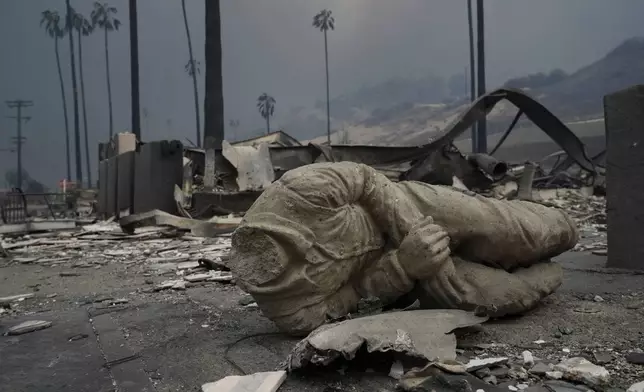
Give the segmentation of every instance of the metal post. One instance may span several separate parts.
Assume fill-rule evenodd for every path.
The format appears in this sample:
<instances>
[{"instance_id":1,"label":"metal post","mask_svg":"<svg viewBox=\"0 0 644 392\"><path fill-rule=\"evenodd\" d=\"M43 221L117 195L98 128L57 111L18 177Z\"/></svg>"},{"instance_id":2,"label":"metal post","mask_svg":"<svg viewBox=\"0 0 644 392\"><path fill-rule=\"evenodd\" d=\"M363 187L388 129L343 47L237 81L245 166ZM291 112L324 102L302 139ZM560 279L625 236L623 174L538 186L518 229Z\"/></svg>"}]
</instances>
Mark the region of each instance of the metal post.
<instances>
[{"instance_id":1,"label":"metal post","mask_svg":"<svg viewBox=\"0 0 644 392\"><path fill-rule=\"evenodd\" d=\"M132 132L135 137L135 156L131 165L130 186L130 202L129 211L133 215L135 211L134 207L136 183L135 178L136 156L139 151L141 138L140 117L140 102L139 79L139 64L138 41L138 25L137 0L129 0L130 43L131 88L131 110Z\"/></svg>"},{"instance_id":2,"label":"metal post","mask_svg":"<svg viewBox=\"0 0 644 392\"><path fill-rule=\"evenodd\" d=\"M478 90L478 97L480 97L486 93L485 61L484 17L484 11L483 0L477 0L477 52ZM486 119L484 118L479 121L477 128L477 153L487 153L487 138Z\"/></svg>"}]
</instances>

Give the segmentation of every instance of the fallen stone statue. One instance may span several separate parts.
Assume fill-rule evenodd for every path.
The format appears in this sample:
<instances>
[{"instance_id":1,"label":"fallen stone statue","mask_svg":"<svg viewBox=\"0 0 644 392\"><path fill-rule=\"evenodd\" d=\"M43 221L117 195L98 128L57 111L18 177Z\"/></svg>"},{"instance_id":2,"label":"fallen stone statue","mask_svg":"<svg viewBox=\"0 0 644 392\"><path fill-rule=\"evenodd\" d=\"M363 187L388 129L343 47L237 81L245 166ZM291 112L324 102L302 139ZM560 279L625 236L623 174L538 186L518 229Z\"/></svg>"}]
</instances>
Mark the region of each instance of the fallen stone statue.
<instances>
[{"instance_id":1,"label":"fallen stone statue","mask_svg":"<svg viewBox=\"0 0 644 392\"><path fill-rule=\"evenodd\" d=\"M411 181L394 183L369 166L347 162L313 164L290 171L264 191L249 210L233 235L230 267L240 287L254 297L263 313L287 333L300 335L308 333L326 322L354 312L360 299L377 297L389 304L404 295L411 295L420 301L421 307L470 310L492 317L521 313L537 306L540 300L555 291L562 283L562 269L551 258L574 247L579 238L575 223L562 211L531 202L497 200L447 186L437 186Z\"/></svg>"}]
</instances>

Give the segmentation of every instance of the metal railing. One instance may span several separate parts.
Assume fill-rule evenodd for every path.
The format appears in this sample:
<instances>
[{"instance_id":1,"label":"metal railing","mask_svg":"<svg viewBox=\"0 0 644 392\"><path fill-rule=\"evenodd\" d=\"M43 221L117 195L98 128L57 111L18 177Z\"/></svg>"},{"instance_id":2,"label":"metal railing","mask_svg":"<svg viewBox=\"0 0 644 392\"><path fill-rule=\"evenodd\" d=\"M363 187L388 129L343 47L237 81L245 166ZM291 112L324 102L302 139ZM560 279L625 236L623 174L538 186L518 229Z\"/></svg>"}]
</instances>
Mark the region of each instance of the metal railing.
<instances>
[{"instance_id":1,"label":"metal railing","mask_svg":"<svg viewBox=\"0 0 644 392\"><path fill-rule=\"evenodd\" d=\"M28 217L27 206L27 201L24 194L20 188L14 188L10 191L0 196L0 220L5 224L9 224L22 223L26 221Z\"/></svg>"},{"instance_id":2,"label":"metal railing","mask_svg":"<svg viewBox=\"0 0 644 392\"><path fill-rule=\"evenodd\" d=\"M20 188L13 188L11 191L4 194L0 194L0 222L6 224L12 224L23 223L33 217L48 219L56 219L57 215L65 215L73 203L70 199L71 194L53 193L24 193Z\"/></svg>"}]
</instances>

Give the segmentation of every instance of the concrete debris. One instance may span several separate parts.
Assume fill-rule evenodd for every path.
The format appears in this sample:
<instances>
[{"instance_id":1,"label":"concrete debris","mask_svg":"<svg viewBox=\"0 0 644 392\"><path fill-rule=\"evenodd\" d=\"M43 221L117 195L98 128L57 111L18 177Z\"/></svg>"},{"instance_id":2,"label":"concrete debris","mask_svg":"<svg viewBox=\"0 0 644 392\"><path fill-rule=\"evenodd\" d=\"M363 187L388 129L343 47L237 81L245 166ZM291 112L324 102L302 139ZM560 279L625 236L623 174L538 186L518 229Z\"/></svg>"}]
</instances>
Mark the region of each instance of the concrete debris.
<instances>
[{"instance_id":1,"label":"concrete debris","mask_svg":"<svg viewBox=\"0 0 644 392\"><path fill-rule=\"evenodd\" d=\"M456 329L479 324L488 319L460 310L418 310L412 311L385 313L321 326L297 344L289 356L287 363L289 370L302 368L310 364L326 366L339 358L353 359L360 348L364 346L369 353L379 351L393 351L403 353L411 357L422 358L431 361L438 360L455 360L456 338L451 332Z\"/></svg>"},{"instance_id":2,"label":"concrete debris","mask_svg":"<svg viewBox=\"0 0 644 392\"><path fill-rule=\"evenodd\" d=\"M7 330L6 335L20 335L40 330L48 328L52 326L52 322L48 321L36 320L32 320L30 321L26 321L12 327Z\"/></svg>"},{"instance_id":3,"label":"concrete debris","mask_svg":"<svg viewBox=\"0 0 644 392\"><path fill-rule=\"evenodd\" d=\"M265 142L256 147L252 146L232 146L228 141L223 141L222 146L222 155L230 162L237 172L237 176L236 180L239 191L260 190L270 186L274 180L275 176L268 146Z\"/></svg>"},{"instance_id":4,"label":"concrete debris","mask_svg":"<svg viewBox=\"0 0 644 392\"><path fill-rule=\"evenodd\" d=\"M24 236L3 239L3 247L11 249L13 258L8 262L38 267L72 267L76 269L95 268L110 264L122 265L129 270L134 269L155 275L173 274L182 270L186 276L206 273L210 270L223 272L209 275L207 282L230 282L234 279L221 259L227 258L231 248L229 235L223 235L211 238L197 237L186 234L179 236L175 230L162 227L138 227L135 234L124 234L117 223L97 223L101 229L92 228L88 231L58 232L43 233L39 238ZM59 276L74 277L82 275L79 271L64 270L59 272ZM110 230L102 229L109 226Z\"/></svg>"},{"instance_id":5,"label":"concrete debris","mask_svg":"<svg viewBox=\"0 0 644 392\"><path fill-rule=\"evenodd\" d=\"M165 226L184 231L191 231L192 234L198 236L215 236L233 232L240 222L240 218L232 218L218 222L217 220L205 221L176 216L159 210L153 210L148 212L126 216L119 221L119 223L124 232L132 234L136 228L148 226Z\"/></svg>"},{"instance_id":6,"label":"concrete debris","mask_svg":"<svg viewBox=\"0 0 644 392\"><path fill-rule=\"evenodd\" d=\"M610 379L610 374L605 368L594 364L582 357L572 357L564 360L555 366L555 371L561 372L564 378L571 381L575 381L583 383L591 387L599 387L609 385Z\"/></svg>"},{"instance_id":7,"label":"concrete debris","mask_svg":"<svg viewBox=\"0 0 644 392\"><path fill-rule=\"evenodd\" d=\"M630 386L627 390L627 392L644 392L644 381L641 381Z\"/></svg>"},{"instance_id":8,"label":"concrete debris","mask_svg":"<svg viewBox=\"0 0 644 392\"><path fill-rule=\"evenodd\" d=\"M505 357L493 357L495 358L472 359L465 365L467 372L473 372L480 369L505 364L508 362L509 358Z\"/></svg>"},{"instance_id":9,"label":"concrete debris","mask_svg":"<svg viewBox=\"0 0 644 392\"><path fill-rule=\"evenodd\" d=\"M185 281L193 283L206 281L215 282L229 282L233 280L232 274L227 272L217 271L207 271L209 272L190 275L184 277Z\"/></svg>"},{"instance_id":10,"label":"concrete debris","mask_svg":"<svg viewBox=\"0 0 644 392\"><path fill-rule=\"evenodd\" d=\"M507 387L504 388L500 386L496 387L467 373L463 374L455 374L445 373L434 367L427 367L421 370L407 372L399 382L398 386L399 390L413 392L442 392L465 391L504 392L508 391Z\"/></svg>"},{"instance_id":11,"label":"concrete debris","mask_svg":"<svg viewBox=\"0 0 644 392\"><path fill-rule=\"evenodd\" d=\"M547 372L551 371L553 367L551 364L547 364L543 362L537 362L529 369L529 373L532 374L539 376L544 376Z\"/></svg>"},{"instance_id":12,"label":"concrete debris","mask_svg":"<svg viewBox=\"0 0 644 392\"><path fill-rule=\"evenodd\" d=\"M545 373L545 374L548 379L557 380L559 380L563 378L564 377L564 373L560 371L549 371Z\"/></svg>"},{"instance_id":13,"label":"concrete debris","mask_svg":"<svg viewBox=\"0 0 644 392\"><path fill-rule=\"evenodd\" d=\"M442 361L437 361L429 364L428 366L432 366L449 373L458 374L463 374L467 372L465 365L457 361L444 360Z\"/></svg>"},{"instance_id":14,"label":"concrete debris","mask_svg":"<svg viewBox=\"0 0 644 392\"><path fill-rule=\"evenodd\" d=\"M596 363L600 365L602 365L606 364L610 362L614 359L611 353L607 351L599 351L601 352L597 352L593 353L594 358Z\"/></svg>"},{"instance_id":15,"label":"concrete debris","mask_svg":"<svg viewBox=\"0 0 644 392\"><path fill-rule=\"evenodd\" d=\"M522 352L523 363L524 367L525 367L529 369L534 365L534 358L531 352L526 350Z\"/></svg>"},{"instance_id":16,"label":"concrete debris","mask_svg":"<svg viewBox=\"0 0 644 392\"><path fill-rule=\"evenodd\" d=\"M258 373L242 376L228 376L218 381L202 385L201 392L276 392L286 379L287 375L285 371L276 371L274 372L268 372Z\"/></svg>"},{"instance_id":17,"label":"concrete debris","mask_svg":"<svg viewBox=\"0 0 644 392\"><path fill-rule=\"evenodd\" d=\"M26 294L22 294L5 297L0 297L0 306L10 305L12 302L16 302L23 301L27 299L33 298L35 295L34 293L28 293Z\"/></svg>"}]
</instances>

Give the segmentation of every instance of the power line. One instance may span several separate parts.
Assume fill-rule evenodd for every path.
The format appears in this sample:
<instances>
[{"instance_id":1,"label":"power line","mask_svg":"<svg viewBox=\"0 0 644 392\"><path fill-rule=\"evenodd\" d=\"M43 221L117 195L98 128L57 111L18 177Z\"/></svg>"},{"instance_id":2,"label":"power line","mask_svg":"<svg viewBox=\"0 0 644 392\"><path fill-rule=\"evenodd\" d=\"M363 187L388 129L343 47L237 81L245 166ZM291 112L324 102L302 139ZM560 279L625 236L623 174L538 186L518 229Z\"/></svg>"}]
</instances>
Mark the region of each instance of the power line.
<instances>
[{"instance_id":1,"label":"power line","mask_svg":"<svg viewBox=\"0 0 644 392\"><path fill-rule=\"evenodd\" d=\"M16 147L17 157L17 187L22 188L22 176L23 172L22 167L22 145L26 142L26 138L22 136L22 121L28 122L31 118L30 116L23 116L22 111L23 108L30 107L34 105L33 101L29 100L15 100L11 101L6 101L7 106L12 109L16 108L17 116L7 116L5 117L17 119L17 136L11 138Z\"/></svg>"}]
</instances>

